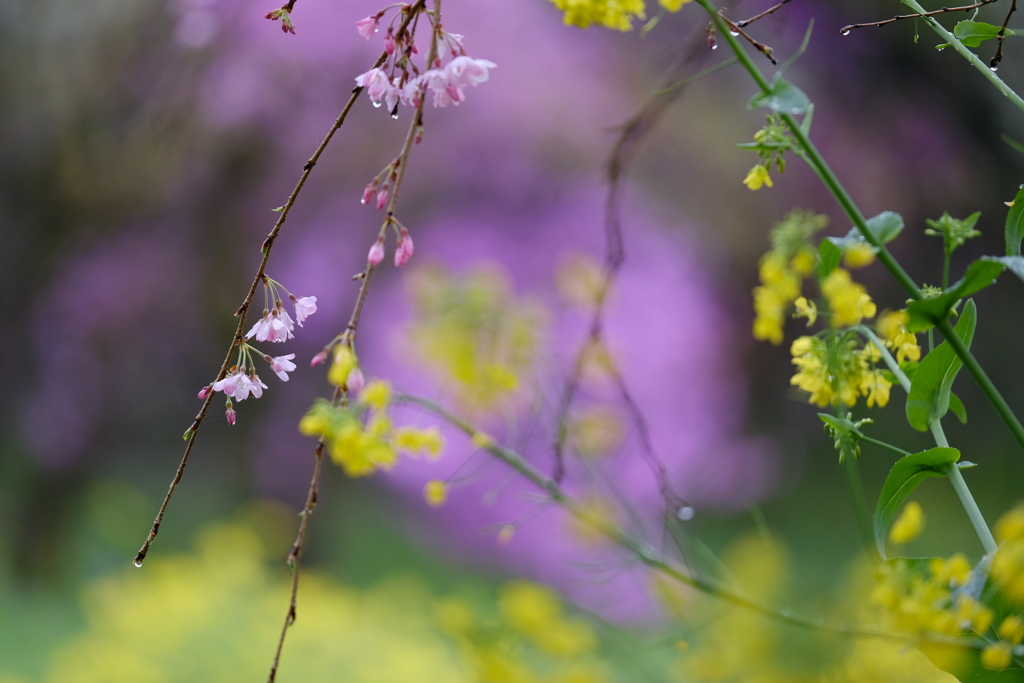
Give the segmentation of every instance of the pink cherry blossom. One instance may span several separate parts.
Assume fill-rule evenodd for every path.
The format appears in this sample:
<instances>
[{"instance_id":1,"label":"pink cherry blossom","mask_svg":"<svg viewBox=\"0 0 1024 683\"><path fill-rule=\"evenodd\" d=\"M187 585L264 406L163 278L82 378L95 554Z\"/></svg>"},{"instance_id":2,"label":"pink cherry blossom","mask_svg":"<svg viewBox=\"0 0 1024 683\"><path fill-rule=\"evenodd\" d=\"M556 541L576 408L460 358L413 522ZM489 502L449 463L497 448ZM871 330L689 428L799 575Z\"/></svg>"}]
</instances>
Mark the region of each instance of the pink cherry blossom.
<instances>
[{"instance_id":1,"label":"pink cherry blossom","mask_svg":"<svg viewBox=\"0 0 1024 683\"><path fill-rule=\"evenodd\" d=\"M232 408L228 407L225 414L226 419L229 425L235 425L237 417L236 411Z\"/></svg>"},{"instance_id":2,"label":"pink cherry blossom","mask_svg":"<svg viewBox=\"0 0 1024 683\"><path fill-rule=\"evenodd\" d=\"M294 353L283 356L275 357L270 360L270 365L272 369L282 381L288 381L289 377L287 373L296 370L296 365L291 361L296 357Z\"/></svg>"},{"instance_id":3,"label":"pink cherry blossom","mask_svg":"<svg viewBox=\"0 0 1024 683\"><path fill-rule=\"evenodd\" d=\"M357 393L365 386L365 378L360 368L357 367L351 370L346 380L346 390L351 393Z\"/></svg>"},{"instance_id":4,"label":"pink cherry blossom","mask_svg":"<svg viewBox=\"0 0 1024 683\"><path fill-rule=\"evenodd\" d=\"M358 34L369 41L378 29L379 23L379 16L373 15L375 16L369 16L356 22L356 26Z\"/></svg>"},{"instance_id":5,"label":"pink cherry blossom","mask_svg":"<svg viewBox=\"0 0 1024 683\"><path fill-rule=\"evenodd\" d=\"M373 266L379 265L383 260L385 256L384 238L379 238L370 248L367 258L368 263Z\"/></svg>"},{"instance_id":6,"label":"pink cherry blossom","mask_svg":"<svg viewBox=\"0 0 1024 683\"><path fill-rule=\"evenodd\" d=\"M266 341L270 324L269 311L265 310L263 316L249 331L245 337L249 339L255 336L258 341Z\"/></svg>"},{"instance_id":7,"label":"pink cherry blossom","mask_svg":"<svg viewBox=\"0 0 1024 683\"><path fill-rule=\"evenodd\" d=\"M198 398L201 400L205 400L213 391L212 385L205 385L198 393Z\"/></svg>"},{"instance_id":8,"label":"pink cherry blossom","mask_svg":"<svg viewBox=\"0 0 1024 683\"><path fill-rule=\"evenodd\" d=\"M412 239L407 229L402 228L399 241L395 255L395 263L396 267L404 267L414 254L414 247Z\"/></svg>"},{"instance_id":9,"label":"pink cherry blossom","mask_svg":"<svg viewBox=\"0 0 1024 683\"><path fill-rule=\"evenodd\" d=\"M226 396L233 397L239 400L243 400L248 391L241 397L236 396L240 391L240 383L244 373L236 369L222 379L214 383L212 386L213 391L220 391L224 392Z\"/></svg>"},{"instance_id":10,"label":"pink cherry blossom","mask_svg":"<svg viewBox=\"0 0 1024 683\"><path fill-rule=\"evenodd\" d=\"M316 302L318 297L312 296L310 297L292 298L294 304L296 316L296 321L301 327L305 319L317 311Z\"/></svg>"},{"instance_id":11,"label":"pink cherry blossom","mask_svg":"<svg viewBox=\"0 0 1024 683\"><path fill-rule=\"evenodd\" d=\"M498 66L489 60L476 59L463 55L454 58L444 69L449 84L461 89L467 86L476 86L488 80L488 70Z\"/></svg>"},{"instance_id":12,"label":"pink cherry blossom","mask_svg":"<svg viewBox=\"0 0 1024 683\"><path fill-rule=\"evenodd\" d=\"M261 398L264 389L268 388L259 378L254 372L250 375L244 373L239 375L238 387L235 392L235 396L236 400L241 401L246 399L250 393L256 398Z\"/></svg>"},{"instance_id":13,"label":"pink cherry blossom","mask_svg":"<svg viewBox=\"0 0 1024 683\"><path fill-rule=\"evenodd\" d=\"M395 88L384 71L379 68L374 68L356 77L355 80L358 86L366 88L371 101L374 105L380 107L381 101L390 95L394 97L397 102L398 93L392 93Z\"/></svg>"}]
</instances>

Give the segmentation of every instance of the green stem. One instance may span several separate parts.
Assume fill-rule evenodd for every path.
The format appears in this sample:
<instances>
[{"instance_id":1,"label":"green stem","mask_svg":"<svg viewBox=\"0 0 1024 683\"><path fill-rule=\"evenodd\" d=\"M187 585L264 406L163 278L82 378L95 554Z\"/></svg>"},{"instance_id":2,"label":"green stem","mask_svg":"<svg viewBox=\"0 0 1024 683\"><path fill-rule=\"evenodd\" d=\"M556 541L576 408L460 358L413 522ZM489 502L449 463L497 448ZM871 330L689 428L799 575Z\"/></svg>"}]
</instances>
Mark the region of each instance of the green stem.
<instances>
[{"instance_id":1,"label":"green stem","mask_svg":"<svg viewBox=\"0 0 1024 683\"><path fill-rule=\"evenodd\" d=\"M989 67L973 52L933 17L922 17L936 33L952 46L977 70L996 87L998 91L1009 99L1016 106L1024 112L1024 100L1011 88L997 76L994 70ZM923 14L927 11L915 0L900 0L918 14Z\"/></svg>"},{"instance_id":2,"label":"green stem","mask_svg":"<svg viewBox=\"0 0 1024 683\"><path fill-rule=\"evenodd\" d=\"M794 613L787 609L779 609L745 595L693 570L688 573L674 565L654 548L605 520L588 513L580 502L565 493L557 482L537 469L518 453L481 437L480 433L474 426L430 400L402 393L395 393L394 401L417 405L432 413L470 437L475 437L487 444L481 448L506 464L546 493L551 500L582 521L590 525L613 542L630 551L647 566L673 579L719 599L750 610L777 621L798 627L860 637L879 638L907 643L932 642L981 650L986 645L985 641L975 638L961 638L932 634L909 635L884 631L871 627L866 628L832 623Z\"/></svg>"},{"instance_id":3,"label":"green stem","mask_svg":"<svg viewBox=\"0 0 1024 683\"><path fill-rule=\"evenodd\" d=\"M987 524L956 463L952 463L946 467L945 473L958 496L987 554L991 554L995 552L997 545ZM938 447L948 448L949 444L939 419L935 419L930 422L929 426Z\"/></svg>"},{"instance_id":4,"label":"green stem","mask_svg":"<svg viewBox=\"0 0 1024 683\"><path fill-rule=\"evenodd\" d=\"M854 506L859 530L863 540L866 552L870 555L877 553L874 540L872 518L867 502L856 459L852 453L845 453L844 462L846 476Z\"/></svg>"},{"instance_id":5,"label":"green stem","mask_svg":"<svg viewBox=\"0 0 1024 683\"><path fill-rule=\"evenodd\" d=\"M829 189L848 217L867 242L877 249L877 258L916 301L923 298L921 290L867 226L866 221L857 206L793 116L782 112L781 117L798 143L808 163ZM950 341L952 347L972 375L1022 448L1024 448L1024 429L970 351L954 333L948 321L944 321L937 326ZM724 37L739 61L764 94L771 94L771 86L743 48L730 33L728 29L709 0L696 0L710 16L720 35ZM936 22L937 28L949 36L955 46L960 43ZM902 0L919 11L924 12L913 0ZM982 69L994 78L993 74L982 64Z\"/></svg>"},{"instance_id":6,"label":"green stem","mask_svg":"<svg viewBox=\"0 0 1024 683\"><path fill-rule=\"evenodd\" d=\"M1009 429L1020 446L1024 449L1024 428L1002 396L963 341L955 332L949 320L944 320L936 325L958 356Z\"/></svg>"},{"instance_id":7,"label":"green stem","mask_svg":"<svg viewBox=\"0 0 1024 683\"><path fill-rule=\"evenodd\" d=\"M896 360L885 345L872 330L864 325L857 325L854 329L862 334L870 340L873 345L879 352L883 360L892 373L895 375L902 388L909 394L911 383L908 377L899 366Z\"/></svg>"}]
</instances>

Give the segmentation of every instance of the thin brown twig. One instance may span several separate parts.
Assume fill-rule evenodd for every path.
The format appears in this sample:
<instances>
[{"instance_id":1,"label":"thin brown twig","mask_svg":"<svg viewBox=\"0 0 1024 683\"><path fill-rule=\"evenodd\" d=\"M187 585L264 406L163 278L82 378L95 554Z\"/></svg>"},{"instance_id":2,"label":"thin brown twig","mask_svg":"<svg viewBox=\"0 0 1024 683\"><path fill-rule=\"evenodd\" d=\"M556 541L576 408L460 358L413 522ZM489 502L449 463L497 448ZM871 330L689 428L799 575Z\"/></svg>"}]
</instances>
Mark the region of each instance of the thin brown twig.
<instances>
[{"instance_id":1,"label":"thin brown twig","mask_svg":"<svg viewBox=\"0 0 1024 683\"><path fill-rule=\"evenodd\" d=\"M768 9L748 19L736 22L737 26L742 28L750 24L775 12L789 2L791 0L781 0L780 2Z\"/></svg>"},{"instance_id":2,"label":"thin brown twig","mask_svg":"<svg viewBox=\"0 0 1024 683\"><path fill-rule=\"evenodd\" d=\"M844 26L839 30L844 35L855 29L871 27L879 27L903 20L934 16L942 14L963 11L968 11L979 8L997 1L998 0L980 0L979 2L969 5L954 7L944 7L937 10L916 14L897 15L889 19L880 21L854 24Z\"/></svg>"},{"instance_id":3,"label":"thin brown twig","mask_svg":"<svg viewBox=\"0 0 1024 683\"><path fill-rule=\"evenodd\" d=\"M581 378L587 356L598 349L602 341L604 313L609 291L625 259L620 200L621 180L639 144L671 104L682 95L683 87L671 87L657 90L637 113L624 124L609 156L606 173L607 191L604 214L605 218L606 253L600 293L591 320L587 337L577 353L572 370L563 388L556 419L556 440L554 446L555 465L552 478L559 483L565 474L564 450L568 432L566 424ZM639 433L643 456L656 479L661 493L667 505L677 505L681 500L672 490L666 470L654 450L645 418L629 391L623 376L615 368L612 373L622 400L626 405ZM673 72L696 59L705 52L700 40L695 40L692 48L678 59Z\"/></svg>"},{"instance_id":4,"label":"thin brown twig","mask_svg":"<svg viewBox=\"0 0 1024 683\"><path fill-rule=\"evenodd\" d=\"M720 10L719 15L732 31L739 35L749 42L752 46L764 55L773 65L779 64L774 57L772 48L758 41L744 31L738 24L727 17Z\"/></svg>"},{"instance_id":5,"label":"thin brown twig","mask_svg":"<svg viewBox=\"0 0 1024 683\"><path fill-rule=\"evenodd\" d=\"M1016 0L1012 0L1011 6L1004 20L998 33L997 50L990 63L990 68L995 69L1001 61L1002 57L1002 50L1008 24L1010 19L1017 8Z\"/></svg>"},{"instance_id":6,"label":"thin brown twig","mask_svg":"<svg viewBox=\"0 0 1024 683\"><path fill-rule=\"evenodd\" d=\"M297 618L297 597L301 566L301 561L309 519L317 503L318 488L323 459L324 441L321 436L315 450L315 466L295 541L287 557L287 562L292 570L292 581L289 605L276 648L267 683L274 683L287 633ZM379 235L383 237L394 220L398 197L411 151L416 139L418 130L422 123L422 116L426 92L420 98L397 160L397 172ZM364 270L357 276L361 281L357 296L345 331L339 336L341 344L353 346L364 303L368 294L370 278L375 266L368 261ZM432 30L432 38L428 58L428 65L433 63L437 53L437 43L436 30ZM339 388L334 391L331 403L336 406L347 402L347 394ZM420 0L409 11L418 15L425 4L425 0ZM434 0L435 15L440 18L440 0ZM413 17L409 15L403 23L399 31L404 31Z\"/></svg>"},{"instance_id":7,"label":"thin brown twig","mask_svg":"<svg viewBox=\"0 0 1024 683\"><path fill-rule=\"evenodd\" d=\"M239 320L227 353L215 381L223 379L228 372L234 352L242 342L247 313L259 285L263 278L273 245L309 175L334 135L344 123L349 112L364 89L360 86L354 89L351 96L317 148L305 165L294 189L281 209L279 217L261 247L262 258L249 290L242 304L235 313ZM210 391L188 431L188 441L180 462L148 535L134 560L135 566L141 566L153 541L157 535L168 504L182 476L200 428L215 394ZM409 14L398 28L398 35L405 31L412 17L422 9L426 0L418 0L408 8ZM389 55L383 51L374 64L374 68L381 66Z\"/></svg>"}]
</instances>

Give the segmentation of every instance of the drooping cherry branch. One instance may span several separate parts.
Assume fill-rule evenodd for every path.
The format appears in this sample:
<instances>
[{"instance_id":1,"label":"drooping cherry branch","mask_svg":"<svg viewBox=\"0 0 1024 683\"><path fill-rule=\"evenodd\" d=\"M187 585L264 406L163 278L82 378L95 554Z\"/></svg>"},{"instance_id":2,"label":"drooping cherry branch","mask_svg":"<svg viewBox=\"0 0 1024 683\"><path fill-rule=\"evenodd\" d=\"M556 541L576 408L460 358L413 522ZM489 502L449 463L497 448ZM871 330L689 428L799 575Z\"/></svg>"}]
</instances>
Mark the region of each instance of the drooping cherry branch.
<instances>
[{"instance_id":1,"label":"drooping cherry branch","mask_svg":"<svg viewBox=\"0 0 1024 683\"><path fill-rule=\"evenodd\" d=\"M235 312L238 322L224 359L214 382L222 381L229 372L232 357L245 339L244 334L247 314L260 283L264 281L267 266L273 246L310 174L335 134L343 125L351 109L365 88L357 86L323 139L305 165L295 186L284 205L280 207L278 218L261 247L262 257L249 289L241 305ZM135 566L140 567L157 535L168 505L183 474L200 429L216 392L208 391L204 397L204 401L192 424L185 433L186 446L173 478L152 525L149 533L134 560ZM404 36L413 18L424 8L425 0L416 0L408 9L396 33ZM381 66L389 56L385 50L374 63L374 68Z\"/></svg>"}]
</instances>

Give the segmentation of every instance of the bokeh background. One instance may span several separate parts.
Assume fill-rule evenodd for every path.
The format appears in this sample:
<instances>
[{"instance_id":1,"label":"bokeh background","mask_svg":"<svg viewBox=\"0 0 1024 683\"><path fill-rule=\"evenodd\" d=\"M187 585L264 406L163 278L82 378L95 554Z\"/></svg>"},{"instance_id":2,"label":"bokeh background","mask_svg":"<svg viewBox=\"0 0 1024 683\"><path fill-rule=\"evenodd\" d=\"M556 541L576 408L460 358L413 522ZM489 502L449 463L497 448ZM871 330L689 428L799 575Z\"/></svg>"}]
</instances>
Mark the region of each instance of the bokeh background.
<instances>
[{"instance_id":1,"label":"bokeh background","mask_svg":"<svg viewBox=\"0 0 1024 683\"><path fill-rule=\"evenodd\" d=\"M319 311L279 353L296 353L299 367L287 385L265 370L266 396L237 406L240 422L229 428L216 401L146 566L130 567L177 463L200 386L213 380L265 237L307 158L381 47L356 35L353 22L380 8L370 3L299 0L294 37L262 18L268 7L241 0L7 1L1 23L0 302L6 323L0 342L0 682L247 680L264 675L285 609L285 562L312 468L312 445L295 427L315 397L329 393L322 368L308 369L307 360L344 326L380 215L358 202L363 186L397 153L409 113L395 121L363 99L317 166L273 253L268 273L300 296L317 295ZM723 60L722 51L698 50L707 24L695 6L665 17L647 36L563 27L558 11L544 0L445 2L445 27L464 36L468 53L499 65L461 107L427 111L425 137L413 154L399 213L416 240L417 256L404 272L385 266L371 288L358 348L366 372L464 410L549 470L557 394L589 320L564 282L604 251L604 165L618 132L656 90ZM750 293L770 227L794 206L830 215L829 234L844 235L849 226L814 176L794 160L773 189L751 193L740 183L755 158L735 147L762 126L764 114L744 108L753 86L733 67L680 89L641 144L622 187L627 263L609 304L607 345L649 421L655 449L696 514L685 526L694 546L722 552L760 525L784 540L792 559L784 573L819 612L861 548L842 473L813 409L791 391L788 349L752 341ZM620 642L621 626L659 630L673 611L646 571L588 537L452 432L439 462L412 461L362 481L327 467L306 555L310 573L280 680L463 680L466 660L436 626L437 600L457 593L485 613L501 601L501 583L515 576L550 584L594 618L602 642ZM814 138L866 214L897 210L908 226L892 251L921 282L940 280L941 243L923 235L924 219L982 211L981 236L956 255L954 274L973 257L1002 252L1005 206L1022 181L1022 157L1000 138L1024 139L1023 119L989 85L912 22L839 36L840 25L888 17L901 6L878 0L847 5L807 0L757 24L754 33L788 58L815 19L809 50L787 73L815 101ZM476 407L443 375L443 352L465 319L421 295L437 286L482 297L487 324L526 326L525 394L495 413ZM659 547L657 486L639 455L639 435L600 381L583 386L580 409L619 426L597 434L608 456L570 462L568 486L630 500L632 529ZM971 382L960 380L971 423L948 425L949 439L979 466L968 475L984 513L993 520L1020 496L1024 460ZM1019 348L1021 283L1007 278L981 295L976 351L1013 407L1024 405ZM931 531L909 549L913 554L980 553L952 492L935 480L919 490ZM641 650L610 646L608 675L667 680L675 652L665 638ZM929 446L895 408L870 411L877 433L913 450ZM900 307L906 297L877 265L858 274L881 307ZM891 460L867 447L861 463L869 497L877 494ZM452 482L449 502L435 510L422 500L423 483L436 477ZM1020 86L1019 47L1010 41L1000 76ZM426 427L432 418L403 408L399 420ZM734 17L762 10L766 2L729 8Z\"/></svg>"}]
</instances>

